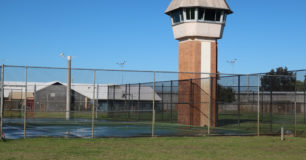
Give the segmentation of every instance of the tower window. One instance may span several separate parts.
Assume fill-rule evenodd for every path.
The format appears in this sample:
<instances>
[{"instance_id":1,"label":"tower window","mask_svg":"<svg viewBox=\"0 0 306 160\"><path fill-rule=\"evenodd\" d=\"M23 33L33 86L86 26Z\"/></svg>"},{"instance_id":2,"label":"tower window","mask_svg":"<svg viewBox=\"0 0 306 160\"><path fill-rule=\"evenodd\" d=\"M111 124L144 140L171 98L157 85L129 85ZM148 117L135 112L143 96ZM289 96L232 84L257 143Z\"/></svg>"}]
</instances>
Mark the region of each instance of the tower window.
<instances>
[{"instance_id":1,"label":"tower window","mask_svg":"<svg viewBox=\"0 0 306 160\"><path fill-rule=\"evenodd\" d=\"M225 22L226 18L226 14L223 10L219 9L212 9L202 8L198 7L200 8L186 8L178 9L172 12L171 15L173 24L177 24L177 23L194 21L209 22Z\"/></svg>"},{"instance_id":2,"label":"tower window","mask_svg":"<svg viewBox=\"0 0 306 160\"><path fill-rule=\"evenodd\" d=\"M174 11L172 16L173 20L173 23L179 23L180 21L179 11L177 10L178 11Z\"/></svg>"},{"instance_id":3,"label":"tower window","mask_svg":"<svg viewBox=\"0 0 306 160\"><path fill-rule=\"evenodd\" d=\"M198 20L203 21L204 21L204 15L205 11L204 8L198 8Z\"/></svg>"},{"instance_id":4,"label":"tower window","mask_svg":"<svg viewBox=\"0 0 306 160\"><path fill-rule=\"evenodd\" d=\"M216 11L212 9L206 9L205 12L205 20L208 21L215 21L216 13Z\"/></svg>"},{"instance_id":5,"label":"tower window","mask_svg":"<svg viewBox=\"0 0 306 160\"><path fill-rule=\"evenodd\" d=\"M224 13L223 18L223 22L226 22L227 14Z\"/></svg>"},{"instance_id":6,"label":"tower window","mask_svg":"<svg viewBox=\"0 0 306 160\"><path fill-rule=\"evenodd\" d=\"M183 9L178 10L180 11L180 17L181 21L184 21L184 18Z\"/></svg>"},{"instance_id":7,"label":"tower window","mask_svg":"<svg viewBox=\"0 0 306 160\"><path fill-rule=\"evenodd\" d=\"M181 9L177 10L172 13L173 22L174 24L179 23L183 21L183 13Z\"/></svg>"},{"instance_id":8,"label":"tower window","mask_svg":"<svg viewBox=\"0 0 306 160\"><path fill-rule=\"evenodd\" d=\"M183 14L182 10L180 9L176 10L172 13L172 15L173 23L176 24L174 23L179 23L183 21L184 21Z\"/></svg>"},{"instance_id":9,"label":"tower window","mask_svg":"<svg viewBox=\"0 0 306 160\"><path fill-rule=\"evenodd\" d=\"M194 20L195 18L195 8L186 8L186 20Z\"/></svg>"},{"instance_id":10,"label":"tower window","mask_svg":"<svg viewBox=\"0 0 306 160\"><path fill-rule=\"evenodd\" d=\"M220 22L222 13L221 11L217 11L216 14L216 21L219 22Z\"/></svg>"}]
</instances>

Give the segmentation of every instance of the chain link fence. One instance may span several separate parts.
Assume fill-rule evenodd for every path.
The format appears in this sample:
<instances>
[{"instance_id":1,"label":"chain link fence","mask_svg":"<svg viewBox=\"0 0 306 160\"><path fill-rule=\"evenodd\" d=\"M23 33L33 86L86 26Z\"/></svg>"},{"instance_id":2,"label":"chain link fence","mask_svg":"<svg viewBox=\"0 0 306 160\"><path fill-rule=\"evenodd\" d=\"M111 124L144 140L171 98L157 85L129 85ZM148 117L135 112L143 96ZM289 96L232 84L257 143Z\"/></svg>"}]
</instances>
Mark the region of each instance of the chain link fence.
<instances>
[{"instance_id":1,"label":"chain link fence","mask_svg":"<svg viewBox=\"0 0 306 160\"><path fill-rule=\"evenodd\" d=\"M305 92L306 88L305 79L306 71L294 71L287 75L254 74L250 75L235 75L168 72L114 70L92 69L71 69L71 87L67 81L68 68L8 66L2 65L1 70L1 123L0 130L6 138L12 139L32 137L80 137L84 138L105 137L184 136L219 135L279 135L282 126L285 130L285 134L295 136L306 136ZM67 95L70 95L70 108L67 108Z\"/></svg>"}]
</instances>

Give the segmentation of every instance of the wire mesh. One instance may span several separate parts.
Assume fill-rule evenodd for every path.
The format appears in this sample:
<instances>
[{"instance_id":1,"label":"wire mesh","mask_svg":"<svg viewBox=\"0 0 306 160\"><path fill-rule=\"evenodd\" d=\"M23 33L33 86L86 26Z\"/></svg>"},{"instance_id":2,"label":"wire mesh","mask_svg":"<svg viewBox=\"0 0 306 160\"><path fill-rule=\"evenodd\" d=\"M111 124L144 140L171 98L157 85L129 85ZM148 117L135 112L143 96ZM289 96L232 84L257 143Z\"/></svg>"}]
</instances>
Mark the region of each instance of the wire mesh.
<instances>
[{"instance_id":1,"label":"wire mesh","mask_svg":"<svg viewBox=\"0 0 306 160\"><path fill-rule=\"evenodd\" d=\"M258 94L257 75L240 75L236 76L223 76L219 78L218 83L218 124L216 129L216 134L220 134L217 131L220 130L222 131L227 130L225 134L232 135L245 135L256 134L257 130L257 108Z\"/></svg>"},{"instance_id":2,"label":"wire mesh","mask_svg":"<svg viewBox=\"0 0 306 160\"><path fill-rule=\"evenodd\" d=\"M306 83L305 79L306 71L298 71L285 75L254 74L250 75L237 75L164 72L111 70L93 69L71 69L71 102L70 115L67 119L67 68L4 66L4 84L1 88L4 100L3 130L7 138L13 139L31 137L80 137L84 138L97 137L127 137L152 136L185 136L218 135L279 135L281 126L285 128L285 135L306 136L305 90Z\"/></svg>"}]
</instances>

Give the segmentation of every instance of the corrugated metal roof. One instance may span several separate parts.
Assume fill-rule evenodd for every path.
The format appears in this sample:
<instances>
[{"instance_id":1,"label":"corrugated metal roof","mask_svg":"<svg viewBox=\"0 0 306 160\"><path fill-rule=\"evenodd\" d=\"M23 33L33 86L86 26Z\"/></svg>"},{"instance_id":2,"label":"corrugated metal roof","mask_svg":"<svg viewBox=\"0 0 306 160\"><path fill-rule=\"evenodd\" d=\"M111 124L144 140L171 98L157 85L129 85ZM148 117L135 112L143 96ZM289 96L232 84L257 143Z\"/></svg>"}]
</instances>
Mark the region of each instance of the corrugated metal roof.
<instances>
[{"instance_id":1,"label":"corrugated metal roof","mask_svg":"<svg viewBox=\"0 0 306 160\"><path fill-rule=\"evenodd\" d=\"M127 90L125 85L121 85L119 86L115 86L115 100L126 100L124 99L133 100L137 100L139 99L143 101L152 101L154 92L152 87L146 86L141 86L140 93L139 92L139 87L137 86L130 86ZM155 93L155 99L156 101L160 101L162 100L160 96L159 95ZM114 93L113 92L114 86L110 86L110 92ZM112 99L112 97L108 97L111 99Z\"/></svg>"},{"instance_id":2,"label":"corrugated metal roof","mask_svg":"<svg viewBox=\"0 0 306 160\"><path fill-rule=\"evenodd\" d=\"M16 95L13 97L18 99L23 96L24 98L25 86L25 82L8 81L4 81L4 97L8 99L9 96ZM66 83L63 83L58 81L55 81L51 82L27 82L27 86L28 98L32 98L34 93L35 87L37 92L45 88L55 84L58 83L62 85L66 86ZM93 84L72 83L71 85L71 89L91 99L93 98ZM95 98L100 100L104 100L108 99L108 88L113 86L114 85L106 84L96 84L95 94ZM141 86L141 95L140 100L145 101L147 101L152 100L153 94L153 88L145 86ZM119 89L116 89L116 95L119 96L115 99L117 100L123 100L125 99L123 95L125 90L125 86L118 86ZM138 87L131 87L130 90L130 94L134 96L130 96L135 100L138 99ZM155 94L156 100L156 101L160 101L162 99L157 95L159 94Z\"/></svg>"},{"instance_id":3,"label":"corrugated metal roof","mask_svg":"<svg viewBox=\"0 0 306 160\"><path fill-rule=\"evenodd\" d=\"M9 97L12 93L16 94L18 92L22 92L24 96L25 88L25 82L19 82L9 81L5 81L4 84L4 97ZM91 99L93 98L93 85L91 84L84 84L72 83L71 85L71 89ZM31 93L35 93L34 92L36 86L36 91L39 91L45 88L55 84L58 83L62 85L66 86L66 83L63 83L58 81L55 81L51 82L28 82L27 85L27 92ZM95 92L97 99L107 99L107 91L108 85L106 84L97 84L96 87L96 92Z\"/></svg>"},{"instance_id":4,"label":"corrugated metal roof","mask_svg":"<svg viewBox=\"0 0 306 160\"><path fill-rule=\"evenodd\" d=\"M229 13L233 13L232 12L230 9L230 8L225 0L172 0L172 1L169 6L165 12L167 15L170 12L179 8L188 7L197 7L212 8L228 10Z\"/></svg>"},{"instance_id":5,"label":"corrugated metal roof","mask_svg":"<svg viewBox=\"0 0 306 160\"><path fill-rule=\"evenodd\" d=\"M25 82L9 81L4 81L4 97L8 97L9 96L11 92L25 92ZM52 81L54 82L28 82L27 85L27 92L34 92L34 91L35 86L37 91L38 91L55 83L57 83L57 81Z\"/></svg>"}]
</instances>

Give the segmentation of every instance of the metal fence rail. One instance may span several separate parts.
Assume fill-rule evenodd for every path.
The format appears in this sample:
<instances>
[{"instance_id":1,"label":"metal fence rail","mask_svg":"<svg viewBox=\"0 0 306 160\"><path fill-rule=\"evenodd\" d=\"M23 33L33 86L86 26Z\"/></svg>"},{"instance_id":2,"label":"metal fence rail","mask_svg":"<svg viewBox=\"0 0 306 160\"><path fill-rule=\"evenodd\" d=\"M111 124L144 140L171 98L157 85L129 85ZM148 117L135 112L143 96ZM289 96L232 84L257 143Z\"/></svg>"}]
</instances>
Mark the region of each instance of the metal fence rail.
<instances>
[{"instance_id":1,"label":"metal fence rail","mask_svg":"<svg viewBox=\"0 0 306 160\"><path fill-rule=\"evenodd\" d=\"M171 72L120 70L92 69L19 66L13 66L1 65L1 102L0 133L4 133L7 138L48 137L128 137L151 136L190 136L213 135L278 135L283 126L287 135L306 136L306 83L305 79L306 71L295 71L288 75L278 75L256 74L248 75L212 74L183 72ZM183 79L179 77L201 77L199 78Z\"/></svg>"}]
</instances>

